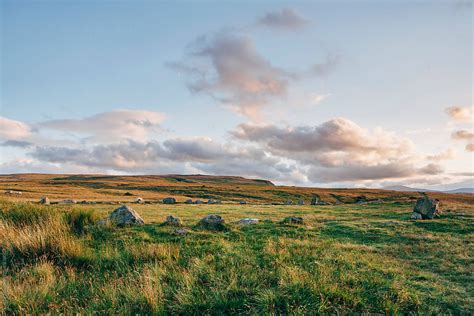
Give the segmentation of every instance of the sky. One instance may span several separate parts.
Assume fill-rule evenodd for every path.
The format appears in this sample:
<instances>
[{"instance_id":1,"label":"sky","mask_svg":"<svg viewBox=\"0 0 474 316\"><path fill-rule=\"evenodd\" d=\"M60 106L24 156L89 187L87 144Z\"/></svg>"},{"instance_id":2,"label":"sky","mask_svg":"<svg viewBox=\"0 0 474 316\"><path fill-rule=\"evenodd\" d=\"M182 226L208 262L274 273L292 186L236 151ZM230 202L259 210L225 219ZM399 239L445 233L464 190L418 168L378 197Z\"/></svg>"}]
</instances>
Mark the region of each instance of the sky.
<instances>
[{"instance_id":1,"label":"sky","mask_svg":"<svg viewBox=\"0 0 474 316\"><path fill-rule=\"evenodd\" d=\"M233 175L268 179L278 184L327 187L381 187L389 185L404 185L437 189L474 186L474 142L472 1L300 1L18 1L1 0L0 173L16 173L191 174Z\"/></svg>"}]
</instances>

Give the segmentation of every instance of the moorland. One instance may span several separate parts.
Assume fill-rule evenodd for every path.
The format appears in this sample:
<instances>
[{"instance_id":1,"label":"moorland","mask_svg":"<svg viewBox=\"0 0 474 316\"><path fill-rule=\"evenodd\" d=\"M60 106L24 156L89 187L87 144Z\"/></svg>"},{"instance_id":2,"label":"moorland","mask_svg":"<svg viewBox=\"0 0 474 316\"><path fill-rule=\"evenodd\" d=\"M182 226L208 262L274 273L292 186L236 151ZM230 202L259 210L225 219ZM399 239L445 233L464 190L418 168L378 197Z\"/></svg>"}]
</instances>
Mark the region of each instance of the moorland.
<instances>
[{"instance_id":1,"label":"moorland","mask_svg":"<svg viewBox=\"0 0 474 316\"><path fill-rule=\"evenodd\" d=\"M441 201L443 214L437 219L412 221L409 216L420 193L364 189L325 189L274 186L270 181L231 177L193 176L112 176L23 174L0 176L0 190L18 192L22 194L2 194L0 202L0 244L2 252L0 314L80 313L131 314L330 314L365 313L406 314L474 314L474 246L474 196L469 194L427 193ZM120 227L96 224L122 203L129 205L143 217L145 224L141 226ZM225 229L214 231L197 226L198 221L207 214L218 214L225 219ZM189 233L176 236L175 228L162 224L168 215L178 216ZM221 204L183 204L190 199L221 199ZM302 225L283 223L282 219L288 216L300 216L305 220ZM247 217L260 219L258 224L240 225L235 222ZM170 196L177 198L178 204L162 204L161 199ZM45 195L50 198L52 205L39 205L38 200ZM305 200L305 205L284 205L289 200ZM78 200L78 204L54 204L66 199ZM308 205L315 194L323 204ZM143 204L134 203L137 197L145 199Z\"/></svg>"}]
</instances>

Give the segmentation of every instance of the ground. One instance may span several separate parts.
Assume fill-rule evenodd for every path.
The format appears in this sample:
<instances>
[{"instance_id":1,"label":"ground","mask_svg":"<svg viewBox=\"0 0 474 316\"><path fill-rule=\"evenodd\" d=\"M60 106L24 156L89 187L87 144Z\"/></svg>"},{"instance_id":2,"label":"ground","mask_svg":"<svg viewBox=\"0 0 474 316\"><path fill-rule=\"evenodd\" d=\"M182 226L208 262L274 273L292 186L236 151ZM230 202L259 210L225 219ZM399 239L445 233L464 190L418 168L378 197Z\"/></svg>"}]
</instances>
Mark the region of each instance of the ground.
<instances>
[{"instance_id":1,"label":"ground","mask_svg":"<svg viewBox=\"0 0 474 316\"><path fill-rule=\"evenodd\" d=\"M300 314L369 312L395 314L409 313L422 314L469 314L474 312L473 265L474 218L472 210L464 209L453 210L434 220L409 221L412 204L384 203L365 205L302 206L241 205L131 205L145 219L146 225L139 227L97 227L94 223L118 206L108 205L41 206L30 203L3 201L1 207L3 262L3 312L7 314L98 312L111 313L170 314ZM220 214L228 224L224 231L205 231L196 227L198 220L208 214ZM169 214L180 217L190 232L187 236L173 236L173 228L161 224ZM292 215L303 216L305 224L300 226L280 224L283 217ZM239 227L234 222L243 217L260 218L260 224Z\"/></svg>"}]
</instances>

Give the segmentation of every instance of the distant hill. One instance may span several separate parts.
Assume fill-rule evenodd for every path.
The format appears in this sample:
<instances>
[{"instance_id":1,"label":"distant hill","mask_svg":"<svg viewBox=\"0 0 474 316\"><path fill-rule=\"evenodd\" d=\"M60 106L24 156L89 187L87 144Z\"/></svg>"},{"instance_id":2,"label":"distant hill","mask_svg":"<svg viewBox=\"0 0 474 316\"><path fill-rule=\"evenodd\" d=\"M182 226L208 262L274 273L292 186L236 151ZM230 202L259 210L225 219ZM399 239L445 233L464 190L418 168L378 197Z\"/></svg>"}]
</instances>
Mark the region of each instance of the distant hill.
<instances>
[{"instance_id":1,"label":"distant hill","mask_svg":"<svg viewBox=\"0 0 474 316\"><path fill-rule=\"evenodd\" d=\"M474 194L474 188L460 188L456 189L447 191L443 191L446 193L463 193Z\"/></svg>"},{"instance_id":2,"label":"distant hill","mask_svg":"<svg viewBox=\"0 0 474 316\"><path fill-rule=\"evenodd\" d=\"M389 190L403 192L439 192L455 194L474 194L474 188L461 188L450 190L442 190L444 191L436 190L432 190L420 188L414 188L407 186L400 185L397 185L393 186L387 186L382 188L385 190Z\"/></svg>"}]
</instances>

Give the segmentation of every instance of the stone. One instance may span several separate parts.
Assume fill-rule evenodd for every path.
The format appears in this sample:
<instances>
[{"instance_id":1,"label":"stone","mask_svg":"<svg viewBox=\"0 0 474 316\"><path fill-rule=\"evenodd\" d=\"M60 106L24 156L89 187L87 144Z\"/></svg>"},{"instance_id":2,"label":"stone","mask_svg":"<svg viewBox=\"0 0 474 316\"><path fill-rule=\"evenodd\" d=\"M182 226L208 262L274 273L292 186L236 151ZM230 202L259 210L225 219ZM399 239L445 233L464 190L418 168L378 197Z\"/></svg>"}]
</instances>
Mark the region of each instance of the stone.
<instances>
[{"instance_id":1,"label":"stone","mask_svg":"<svg viewBox=\"0 0 474 316\"><path fill-rule=\"evenodd\" d=\"M248 203L245 201L240 201L239 203L242 205L246 205Z\"/></svg>"},{"instance_id":2,"label":"stone","mask_svg":"<svg viewBox=\"0 0 474 316\"><path fill-rule=\"evenodd\" d=\"M292 224L303 224L303 218L301 217L295 216L291 216L283 219L283 223Z\"/></svg>"},{"instance_id":3,"label":"stone","mask_svg":"<svg viewBox=\"0 0 474 316\"><path fill-rule=\"evenodd\" d=\"M185 202L185 204L193 204L193 200L191 199L187 199Z\"/></svg>"},{"instance_id":4,"label":"stone","mask_svg":"<svg viewBox=\"0 0 474 316\"><path fill-rule=\"evenodd\" d=\"M209 199L207 202L207 204L220 204L220 201L215 199Z\"/></svg>"},{"instance_id":5,"label":"stone","mask_svg":"<svg viewBox=\"0 0 474 316\"><path fill-rule=\"evenodd\" d=\"M171 215L166 218L166 222L165 223L170 226L181 226L182 223L181 222L180 218Z\"/></svg>"},{"instance_id":6,"label":"stone","mask_svg":"<svg viewBox=\"0 0 474 316\"><path fill-rule=\"evenodd\" d=\"M5 192L5 194L12 195L22 195L22 192L19 191L9 190Z\"/></svg>"},{"instance_id":7,"label":"stone","mask_svg":"<svg viewBox=\"0 0 474 316\"><path fill-rule=\"evenodd\" d=\"M225 223L224 219L219 215L212 214L206 216L200 220L199 225L200 226L206 229L215 230L221 230L225 229L224 223Z\"/></svg>"},{"instance_id":8,"label":"stone","mask_svg":"<svg viewBox=\"0 0 474 316\"><path fill-rule=\"evenodd\" d=\"M193 203L198 204L202 204L205 203L201 200L197 200Z\"/></svg>"},{"instance_id":9,"label":"stone","mask_svg":"<svg viewBox=\"0 0 474 316\"><path fill-rule=\"evenodd\" d=\"M315 195L314 195L311 200L310 204L313 205L318 205L319 199L319 197Z\"/></svg>"},{"instance_id":10,"label":"stone","mask_svg":"<svg viewBox=\"0 0 474 316\"><path fill-rule=\"evenodd\" d=\"M72 199L68 199L58 202L58 204L77 204L77 201Z\"/></svg>"},{"instance_id":11,"label":"stone","mask_svg":"<svg viewBox=\"0 0 474 316\"><path fill-rule=\"evenodd\" d=\"M163 202L163 204L174 204L176 203L176 199L172 197L167 197L162 200Z\"/></svg>"},{"instance_id":12,"label":"stone","mask_svg":"<svg viewBox=\"0 0 474 316\"><path fill-rule=\"evenodd\" d=\"M112 223L120 227L134 225L143 225L144 221L142 217L134 210L130 207L126 205L122 205L111 213L106 220L99 221L99 224L104 224L108 222Z\"/></svg>"},{"instance_id":13,"label":"stone","mask_svg":"<svg viewBox=\"0 0 474 316\"><path fill-rule=\"evenodd\" d=\"M126 196L132 196L134 195L130 192L127 192L123 195Z\"/></svg>"},{"instance_id":14,"label":"stone","mask_svg":"<svg viewBox=\"0 0 474 316\"><path fill-rule=\"evenodd\" d=\"M173 236L174 235L180 236L188 234L189 231L187 229L181 228L182 229L177 229L172 232Z\"/></svg>"},{"instance_id":15,"label":"stone","mask_svg":"<svg viewBox=\"0 0 474 316\"><path fill-rule=\"evenodd\" d=\"M39 203L45 205L49 205L50 203L50 202L49 198L45 196L46 197L43 197L41 198Z\"/></svg>"},{"instance_id":16,"label":"stone","mask_svg":"<svg viewBox=\"0 0 474 316\"><path fill-rule=\"evenodd\" d=\"M422 215L416 212L413 212L410 218L412 220L420 220L422 219Z\"/></svg>"},{"instance_id":17,"label":"stone","mask_svg":"<svg viewBox=\"0 0 474 316\"><path fill-rule=\"evenodd\" d=\"M139 197L134 201L138 204L143 204L144 202L143 198Z\"/></svg>"},{"instance_id":18,"label":"stone","mask_svg":"<svg viewBox=\"0 0 474 316\"><path fill-rule=\"evenodd\" d=\"M305 203L303 199L299 199L301 200L298 200L298 205L304 205Z\"/></svg>"},{"instance_id":19,"label":"stone","mask_svg":"<svg viewBox=\"0 0 474 316\"><path fill-rule=\"evenodd\" d=\"M260 221L258 219L254 218L242 218L244 219L240 219L237 223L237 224L242 225L256 224Z\"/></svg>"},{"instance_id":20,"label":"stone","mask_svg":"<svg viewBox=\"0 0 474 316\"><path fill-rule=\"evenodd\" d=\"M439 216L441 212L439 208L439 201L436 199L431 199L427 196L425 196L417 200L416 204L413 210L414 213L417 213L421 215L422 219L432 219Z\"/></svg>"},{"instance_id":21,"label":"stone","mask_svg":"<svg viewBox=\"0 0 474 316\"><path fill-rule=\"evenodd\" d=\"M293 205L293 201L292 200L288 200L284 203L287 205Z\"/></svg>"}]
</instances>

